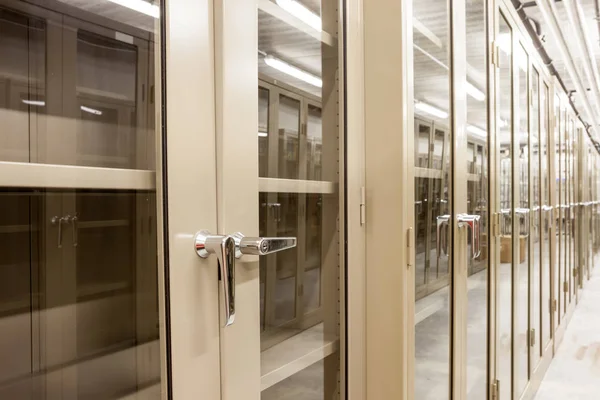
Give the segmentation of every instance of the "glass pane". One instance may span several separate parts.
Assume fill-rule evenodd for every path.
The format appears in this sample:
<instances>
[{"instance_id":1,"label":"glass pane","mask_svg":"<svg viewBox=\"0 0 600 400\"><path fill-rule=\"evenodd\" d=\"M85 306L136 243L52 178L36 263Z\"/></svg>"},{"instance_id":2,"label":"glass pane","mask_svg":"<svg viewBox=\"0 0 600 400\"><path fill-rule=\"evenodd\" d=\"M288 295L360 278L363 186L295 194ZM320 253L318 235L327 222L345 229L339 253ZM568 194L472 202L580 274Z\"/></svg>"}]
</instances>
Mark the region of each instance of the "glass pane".
<instances>
[{"instance_id":1,"label":"glass pane","mask_svg":"<svg viewBox=\"0 0 600 400\"><path fill-rule=\"evenodd\" d=\"M417 253L416 257L415 330L415 399L448 399L450 379L450 328L451 308L449 298L450 254L451 232L451 203L452 194L450 149L453 138L448 117L451 99L449 66L451 61L450 28L448 24L449 12L447 3L442 3L437 7L432 7L430 2L413 1L413 8L414 30L413 34L414 56L415 168L415 203ZM441 38L439 42L431 40L431 35Z\"/></svg>"},{"instance_id":2,"label":"glass pane","mask_svg":"<svg viewBox=\"0 0 600 400\"><path fill-rule=\"evenodd\" d=\"M30 148L31 139L43 135L44 131L43 127L47 110L46 77L46 51L47 23L46 19L4 8L0 8L0 75L0 118L5 128L0 133L0 161L29 162L38 162L37 147ZM33 127L29 125L33 121Z\"/></svg>"},{"instance_id":3,"label":"glass pane","mask_svg":"<svg viewBox=\"0 0 600 400\"><path fill-rule=\"evenodd\" d=\"M515 215L517 231L519 235L517 239L518 246L519 262L516 272L517 286L515 293L515 312L516 334L515 340L517 388L517 393L522 395L528 380L528 356L529 350L528 346L529 322L529 300L528 296L529 290L530 232L530 210L529 197L530 193L529 168L529 148L530 144L529 131L529 112L528 101L529 97L528 76L528 55L520 44L515 55L519 64L518 77L518 96L519 122L518 126L519 154L518 176L519 207L515 209Z\"/></svg>"},{"instance_id":4,"label":"glass pane","mask_svg":"<svg viewBox=\"0 0 600 400\"><path fill-rule=\"evenodd\" d=\"M322 195L314 194L306 195L307 212L306 213L306 249L303 293L304 309L306 313L317 309L321 306L321 282L322 241L321 222L323 217L322 212L322 206L323 200Z\"/></svg>"},{"instance_id":5,"label":"glass pane","mask_svg":"<svg viewBox=\"0 0 600 400\"><path fill-rule=\"evenodd\" d=\"M561 271L562 262L561 258L562 232L562 211L561 202L562 174L561 170L562 168L561 159L562 155L561 148L561 138L560 134L562 117L560 110L560 100L558 96L555 96L554 103L554 114L555 118L554 129L554 141L555 145L553 150L554 154L555 188L555 227L556 233L554 251L554 259L556 260L553 266L553 274L555 283L553 288L554 294L557 304L557 310L554 314L554 321L553 326L557 327L561 316L561 306L562 302L560 289L562 284L561 279L562 274Z\"/></svg>"},{"instance_id":6,"label":"glass pane","mask_svg":"<svg viewBox=\"0 0 600 400\"><path fill-rule=\"evenodd\" d=\"M419 118L415 118L415 125L416 140L415 149L415 194L416 254L415 287L417 298L423 297L426 293L426 271L429 271L432 258L431 235L431 231L429 225L431 210L431 194L429 191L433 186L426 174L430 164L430 147L432 131L431 122L427 122ZM435 263L435 253L433 257Z\"/></svg>"},{"instance_id":7,"label":"glass pane","mask_svg":"<svg viewBox=\"0 0 600 400\"><path fill-rule=\"evenodd\" d=\"M279 95L278 120L278 131L279 141L278 152L279 152L277 178L298 179L299 155L300 110L300 101L289 97L285 95Z\"/></svg>"},{"instance_id":8,"label":"glass pane","mask_svg":"<svg viewBox=\"0 0 600 400\"><path fill-rule=\"evenodd\" d=\"M5 190L0 191L0 203L13 211L14 215L0 222L0 231L10 246L3 250L2 282L9 283L1 298L3 334L0 353L10 356L0 370L0 393L3 398L43 398L47 395L77 398L114 398L146 387L155 386L152 392L156 397L160 394L159 334L156 253L156 230L143 229L141 225L155 216L155 194L150 192L96 191L85 190L49 191L42 189Z\"/></svg>"},{"instance_id":9,"label":"glass pane","mask_svg":"<svg viewBox=\"0 0 600 400\"><path fill-rule=\"evenodd\" d=\"M541 253L541 224L540 177L540 143L539 120L540 115L539 92L539 74L534 70L531 79L532 97L530 114L531 128L530 136L531 154L532 155L530 168L531 174L531 226L530 241L532 245L530 254L531 262L531 312L530 324L535 336L535 345L533 346L531 363L533 368L537 365L541 352L540 327L540 281L541 261L540 257Z\"/></svg>"},{"instance_id":10,"label":"glass pane","mask_svg":"<svg viewBox=\"0 0 600 400\"><path fill-rule=\"evenodd\" d=\"M551 283L550 278L551 271L550 258L551 256L550 239L553 210L551 201L549 163L550 152L549 149L550 130L549 117L549 89L544 82L540 96L540 148L541 156L540 161L542 210L541 247L541 319L542 323L541 330L543 349L545 348L551 337L551 316L549 304L550 304Z\"/></svg>"},{"instance_id":11,"label":"glass pane","mask_svg":"<svg viewBox=\"0 0 600 400\"><path fill-rule=\"evenodd\" d=\"M269 127L269 106L270 102L269 100L270 90L260 87L259 86L258 115L259 120L258 133L259 163L259 177L269 177L269 169L268 171L269 161L268 157L269 151L268 145L269 143L268 137Z\"/></svg>"},{"instance_id":12,"label":"glass pane","mask_svg":"<svg viewBox=\"0 0 600 400\"><path fill-rule=\"evenodd\" d=\"M63 14L32 11L27 14L3 9L0 13L0 50L12 55L0 63L0 89L6 101L2 105L2 118L14 122L0 136L3 149L0 153L0 160L128 169L152 169L154 164L153 112L152 108L153 50L154 42L147 36L154 33L154 19L145 14L135 28L121 22L129 18L120 6L112 5L99 12L90 4L84 4L82 16L76 10L73 16ZM105 17L120 22L108 24L97 17Z\"/></svg>"},{"instance_id":13,"label":"glass pane","mask_svg":"<svg viewBox=\"0 0 600 400\"><path fill-rule=\"evenodd\" d=\"M322 127L321 108L308 104L307 137L306 151L307 173L307 179L312 180L322 180L321 173L322 166L321 164L322 142Z\"/></svg>"},{"instance_id":14,"label":"glass pane","mask_svg":"<svg viewBox=\"0 0 600 400\"><path fill-rule=\"evenodd\" d=\"M488 300L488 228L489 224L488 177L488 158L487 99L487 80L486 1L476 0L470 3L466 10L467 56L467 79L468 83L467 100L467 214L478 215L480 219L479 248L469 239L468 291L467 342L467 398L473 400L486 399L487 392L488 338L487 334Z\"/></svg>"},{"instance_id":15,"label":"glass pane","mask_svg":"<svg viewBox=\"0 0 600 400\"><path fill-rule=\"evenodd\" d=\"M340 329L340 288L343 284L340 262L340 245L343 235L339 231L340 197L337 191L341 169L339 151L343 134L339 127L340 109L339 55L338 42L342 37L338 32L339 21L338 0L300 0L296 1L258 2L259 142L260 210L259 214L260 236L295 236L298 240L296 248L260 258L261 354L261 400L304 400L336 398L343 382L340 378ZM292 19L299 24L289 24Z\"/></svg>"},{"instance_id":16,"label":"glass pane","mask_svg":"<svg viewBox=\"0 0 600 400\"><path fill-rule=\"evenodd\" d=\"M560 293L560 301L559 305L561 320L565 316L568 303L568 290L564 291L564 287L568 284L568 275L567 271L568 265L568 210L568 187L567 172L568 174L567 139L568 119L566 106L561 105L560 143L560 181L561 179L560 194L561 211L560 216L561 221L560 238L560 267L559 280L561 285L559 289Z\"/></svg>"},{"instance_id":17,"label":"glass pane","mask_svg":"<svg viewBox=\"0 0 600 400\"><path fill-rule=\"evenodd\" d=\"M497 348L498 368L498 378L502 383L503 387L510 388L512 380L512 296L513 231L512 227L513 207L513 181L512 177L513 159L513 141L512 137L513 123L513 103L512 93L513 71L512 67L513 41L512 30L502 15L500 19L498 40L500 44L499 59L499 80L497 96L498 111L497 128L499 181L498 179L500 208L501 212L500 264L498 269L497 296L498 330L499 339ZM500 390L501 400L512 398L511 390Z\"/></svg>"},{"instance_id":18,"label":"glass pane","mask_svg":"<svg viewBox=\"0 0 600 400\"><path fill-rule=\"evenodd\" d=\"M31 186L31 182L23 181L24 188L0 188L0 244L0 399L105 399L129 397L160 398L161 386L157 250L156 190L122 190L122 182L140 179L143 173L122 170L154 170L155 116L161 105L155 101L156 53L158 18L107 1L99 8L97 2L28 2L10 1L0 6L0 147L0 162L11 161L111 169L112 181L93 191L66 184L59 190ZM158 5L149 2L150 15L157 15ZM41 171L57 171L46 165L37 165Z\"/></svg>"}]
</instances>

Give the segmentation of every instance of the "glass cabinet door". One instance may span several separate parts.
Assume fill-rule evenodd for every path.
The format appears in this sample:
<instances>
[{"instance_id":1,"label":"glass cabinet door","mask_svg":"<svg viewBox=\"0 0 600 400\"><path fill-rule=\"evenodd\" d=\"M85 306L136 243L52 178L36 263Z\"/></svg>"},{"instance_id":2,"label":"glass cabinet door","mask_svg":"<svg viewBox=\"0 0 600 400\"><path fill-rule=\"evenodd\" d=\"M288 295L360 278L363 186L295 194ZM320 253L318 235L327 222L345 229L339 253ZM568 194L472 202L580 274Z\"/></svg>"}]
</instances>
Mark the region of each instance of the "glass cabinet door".
<instances>
[{"instance_id":1,"label":"glass cabinet door","mask_svg":"<svg viewBox=\"0 0 600 400\"><path fill-rule=\"evenodd\" d=\"M540 94L540 151L541 198L541 228L540 232L541 238L541 257L540 255L541 263L541 333L542 351L546 348L551 338L552 332L552 324L551 319L553 314L551 303L550 304L552 291L551 278L552 267L551 260L551 236L553 220L553 205L551 200L550 173L551 152L550 145L551 134L550 129L549 87L543 82Z\"/></svg>"},{"instance_id":2,"label":"glass cabinet door","mask_svg":"<svg viewBox=\"0 0 600 400\"><path fill-rule=\"evenodd\" d=\"M499 21L499 33L498 40L500 44L497 93L497 116L496 120L497 130L496 168L499 172L496 184L498 196L500 219L500 249L499 264L497 268L497 312L498 336L496 348L497 356L497 379L501 381L505 387L511 387L512 382L513 333L512 335L513 281L513 238L514 229L512 221L514 217L513 192L513 167L514 157L513 124L519 126L513 115L513 104L512 87L515 74L513 70L513 33L511 27L502 14ZM501 390L500 395L502 400L512 398L510 390Z\"/></svg>"},{"instance_id":3,"label":"glass cabinet door","mask_svg":"<svg viewBox=\"0 0 600 400\"><path fill-rule=\"evenodd\" d=\"M96 9L92 3L69 7L45 2L41 8L31 2L1 1L0 6L0 121L4 128L0 132L0 230L3 256L0 261L0 389L0 398L68 398L72 399L115 398L138 394L159 399L161 390L156 202L154 172L155 112L157 105L152 97L155 62L153 52L156 17L138 14L135 26L125 23L134 12L115 4ZM6 179L13 173L21 178L17 186Z\"/></svg>"},{"instance_id":4,"label":"glass cabinet door","mask_svg":"<svg viewBox=\"0 0 600 400\"><path fill-rule=\"evenodd\" d=\"M531 247L530 252L530 286L531 290L530 301L530 314L529 321L530 337L529 341L530 353L530 372L533 373L538 364L541 354L540 318L541 290L542 281L541 276L542 263L541 222L542 218L541 197L540 146L541 141L540 132L540 116L539 75L536 69L532 67L531 72L530 133L531 154L529 167L530 173L530 196L531 200L530 243Z\"/></svg>"}]
</instances>

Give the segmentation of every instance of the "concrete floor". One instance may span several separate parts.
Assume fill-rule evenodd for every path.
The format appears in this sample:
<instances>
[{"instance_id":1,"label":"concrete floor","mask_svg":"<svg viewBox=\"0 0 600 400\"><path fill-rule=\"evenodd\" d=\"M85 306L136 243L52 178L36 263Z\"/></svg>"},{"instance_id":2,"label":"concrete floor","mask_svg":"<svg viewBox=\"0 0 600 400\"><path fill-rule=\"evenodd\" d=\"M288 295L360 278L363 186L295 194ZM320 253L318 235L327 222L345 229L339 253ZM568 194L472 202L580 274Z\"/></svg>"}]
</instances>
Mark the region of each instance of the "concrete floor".
<instances>
[{"instance_id":1,"label":"concrete floor","mask_svg":"<svg viewBox=\"0 0 600 400\"><path fill-rule=\"evenodd\" d=\"M557 399L580 400L596 400L600 398L600 272L597 268L591 275L591 279L585 283L580 302L576 308L563 340L534 400L553 400Z\"/></svg>"}]
</instances>

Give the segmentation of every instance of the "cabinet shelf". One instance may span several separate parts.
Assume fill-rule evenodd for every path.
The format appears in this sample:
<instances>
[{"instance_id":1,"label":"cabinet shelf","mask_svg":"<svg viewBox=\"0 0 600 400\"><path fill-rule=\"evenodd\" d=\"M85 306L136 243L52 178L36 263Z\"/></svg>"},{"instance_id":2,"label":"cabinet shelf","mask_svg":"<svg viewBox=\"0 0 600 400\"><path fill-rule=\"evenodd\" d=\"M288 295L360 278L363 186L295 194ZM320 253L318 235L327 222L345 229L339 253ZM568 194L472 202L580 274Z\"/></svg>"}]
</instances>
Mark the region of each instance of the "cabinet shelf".
<instances>
[{"instance_id":1,"label":"cabinet shelf","mask_svg":"<svg viewBox=\"0 0 600 400\"><path fill-rule=\"evenodd\" d=\"M98 296L107 293L111 293L124 290L130 288L131 286L130 282L124 281L118 282L102 283L88 284L80 285L77 290L77 297L79 301L85 298Z\"/></svg>"},{"instance_id":2,"label":"cabinet shelf","mask_svg":"<svg viewBox=\"0 0 600 400\"><path fill-rule=\"evenodd\" d=\"M262 352L261 357L261 392L276 384L307 368L337 351L339 347L339 339L333 335L329 335L324 332L324 325L321 323L313 327L303 331L292 337Z\"/></svg>"},{"instance_id":3,"label":"cabinet shelf","mask_svg":"<svg viewBox=\"0 0 600 400\"><path fill-rule=\"evenodd\" d=\"M0 226L0 234L17 233L24 233L33 231L37 231L37 229L33 228L32 225L28 224L26 225L8 225Z\"/></svg>"},{"instance_id":4,"label":"cabinet shelf","mask_svg":"<svg viewBox=\"0 0 600 400\"><path fill-rule=\"evenodd\" d=\"M78 229L100 228L119 227L130 226L130 220L116 219L118 220L112 220L90 221L82 221L78 223Z\"/></svg>"}]
</instances>

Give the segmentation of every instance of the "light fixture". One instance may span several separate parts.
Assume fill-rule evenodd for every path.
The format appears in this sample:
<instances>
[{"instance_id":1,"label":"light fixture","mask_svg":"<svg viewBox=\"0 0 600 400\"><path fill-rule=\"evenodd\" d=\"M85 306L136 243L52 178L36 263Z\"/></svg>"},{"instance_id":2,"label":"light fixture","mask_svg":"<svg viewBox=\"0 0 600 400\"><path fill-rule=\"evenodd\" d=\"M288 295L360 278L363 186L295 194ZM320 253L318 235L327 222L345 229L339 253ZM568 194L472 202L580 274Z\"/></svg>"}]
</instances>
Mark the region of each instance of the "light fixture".
<instances>
[{"instance_id":1,"label":"light fixture","mask_svg":"<svg viewBox=\"0 0 600 400\"><path fill-rule=\"evenodd\" d=\"M301 4L294 0L276 0L277 5L289 13L293 15L305 23L318 31L322 31L322 21L320 17Z\"/></svg>"},{"instance_id":2,"label":"light fixture","mask_svg":"<svg viewBox=\"0 0 600 400\"><path fill-rule=\"evenodd\" d=\"M81 110L87 112L91 114L98 115L102 115L102 111L88 107L82 105L80 108Z\"/></svg>"},{"instance_id":3,"label":"light fixture","mask_svg":"<svg viewBox=\"0 0 600 400\"><path fill-rule=\"evenodd\" d=\"M268 136L268 132L262 131L258 131L258 137L266 137Z\"/></svg>"},{"instance_id":4,"label":"light fixture","mask_svg":"<svg viewBox=\"0 0 600 400\"><path fill-rule=\"evenodd\" d=\"M22 100L23 103L29 105L33 106L37 106L44 107L45 105L45 101L35 100Z\"/></svg>"},{"instance_id":5,"label":"light fixture","mask_svg":"<svg viewBox=\"0 0 600 400\"><path fill-rule=\"evenodd\" d=\"M484 130L476 126L472 125L468 125L466 129L469 132L479 136L484 139L488 138L487 137L487 132Z\"/></svg>"},{"instance_id":6,"label":"light fixture","mask_svg":"<svg viewBox=\"0 0 600 400\"><path fill-rule=\"evenodd\" d=\"M480 101L484 101L486 96L483 92L476 87L474 85L467 81L466 84L466 90L468 94L476 100Z\"/></svg>"},{"instance_id":7,"label":"light fixture","mask_svg":"<svg viewBox=\"0 0 600 400\"><path fill-rule=\"evenodd\" d=\"M271 67L276 69L284 73L294 77L312 85L318 87L322 87L322 80L318 77L311 74L291 65L283 61L269 55L264 58L265 63Z\"/></svg>"},{"instance_id":8,"label":"light fixture","mask_svg":"<svg viewBox=\"0 0 600 400\"><path fill-rule=\"evenodd\" d=\"M448 117L448 113L444 111L429 104L419 101L415 101L415 106L414 104L415 109L416 109L427 114L429 114L439 118L444 119Z\"/></svg>"},{"instance_id":9,"label":"light fixture","mask_svg":"<svg viewBox=\"0 0 600 400\"><path fill-rule=\"evenodd\" d=\"M158 19L160 15L160 10L158 6L147 1L143 0L108 0L111 2L133 10L152 17Z\"/></svg>"}]
</instances>

